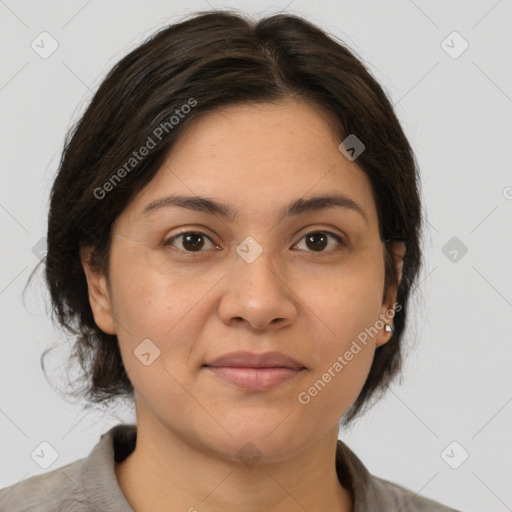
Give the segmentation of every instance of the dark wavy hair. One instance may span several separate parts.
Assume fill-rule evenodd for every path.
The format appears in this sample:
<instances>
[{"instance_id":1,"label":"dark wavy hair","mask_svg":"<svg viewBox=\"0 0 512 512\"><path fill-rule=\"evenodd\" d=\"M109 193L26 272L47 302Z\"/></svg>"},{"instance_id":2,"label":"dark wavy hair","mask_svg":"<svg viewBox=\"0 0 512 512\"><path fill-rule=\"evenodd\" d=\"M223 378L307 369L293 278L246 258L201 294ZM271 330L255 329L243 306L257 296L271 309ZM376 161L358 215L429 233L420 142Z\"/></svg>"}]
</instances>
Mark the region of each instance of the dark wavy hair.
<instances>
[{"instance_id":1,"label":"dark wavy hair","mask_svg":"<svg viewBox=\"0 0 512 512\"><path fill-rule=\"evenodd\" d=\"M393 289L400 307L394 318L394 328L390 341L376 349L369 375L359 395L343 418L343 426L347 425L367 408L371 398L383 393L402 366L401 348L411 291L422 263L420 240L422 219L416 159L387 95L358 57L339 40L298 16L279 13L256 21L230 10L199 12L159 30L119 61L106 76L81 117L68 132L50 198L45 265L45 281L50 293L52 317L73 337L72 352L67 362L78 361L81 373L75 381L83 385L67 395L86 399L86 408L124 397L133 400L134 390L121 358L117 336L106 334L96 325L89 302L87 284L80 258L80 248L93 247L91 263L108 277L109 250L112 224L132 200L152 179L183 130L202 115L234 104L278 101L289 96L308 101L325 110L334 120L333 128L340 140L353 133L367 146L356 162L370 179L378 213L380 236L385 243L385 285L383 301ZM119 179L100 200L98 192L160 126L160 143ZM390 242L405 241L407 250L403 262L402 278L399 285ZM170 129L169 121L192 97L198 103ZM48 348L40 359L46 376L44 361Z\"/></svg>"}]
</instances>

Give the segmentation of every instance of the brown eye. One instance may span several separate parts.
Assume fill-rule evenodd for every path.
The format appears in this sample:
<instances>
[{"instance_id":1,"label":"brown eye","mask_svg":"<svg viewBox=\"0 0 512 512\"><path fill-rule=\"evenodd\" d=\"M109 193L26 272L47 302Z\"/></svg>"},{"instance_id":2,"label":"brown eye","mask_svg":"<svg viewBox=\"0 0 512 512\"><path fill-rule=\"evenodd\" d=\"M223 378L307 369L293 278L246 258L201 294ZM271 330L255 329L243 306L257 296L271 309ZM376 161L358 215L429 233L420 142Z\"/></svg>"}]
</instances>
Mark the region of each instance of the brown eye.
<instances>
[{"instance_id":1,"label":"brown eye","mask_svg":"<svg viewBox=\"0 0 512 512\"><path fill-rule=\"evenodd\" d=\"M163 246L174 245L174 241L181 238L181 249L179 246L178 248L187 252L202 252L201 250L204 246L206 241L212 242L210 238L204 234L199 232L185 232L174 236L164 242Z\"/></svg>"},{"instance_id":2,"label":"brown eye","mask_svg":"<svg viewBox=\"0 0 512 512\"><path fill-rule=\"evenodd\" d=\"M314 252L327 252L323 250L328 246L329 239L334 239L339 245L344 246L346 245L341 237L334 233L326 231L318 231L306 234L303 238L306 242L307 247Z\"/></svg>"}]
</instances>

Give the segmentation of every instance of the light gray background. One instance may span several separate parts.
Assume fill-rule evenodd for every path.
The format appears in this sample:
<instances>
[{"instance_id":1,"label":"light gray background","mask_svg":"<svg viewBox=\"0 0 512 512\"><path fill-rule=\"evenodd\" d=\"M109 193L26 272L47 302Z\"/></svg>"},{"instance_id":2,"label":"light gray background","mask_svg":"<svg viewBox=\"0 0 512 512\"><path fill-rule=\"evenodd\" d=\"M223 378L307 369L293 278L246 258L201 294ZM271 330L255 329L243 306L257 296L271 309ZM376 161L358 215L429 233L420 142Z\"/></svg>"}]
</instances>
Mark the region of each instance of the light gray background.
<instances>
[{"instance_id":1,"label":"light gray background","mask_svg":"<svg viewBox=\"0 0 512 512\"><path fill-rule=\"evenodd\" d=\"M48 197L67 129L76 120L109 68L151 32L191 11L230 6L259 16L285 10L302 15L341 38L362 57L392 98L398 115L413 146L421 168L422 194L428 222L424 272L420 278L422 294L410 319L408 354L402 381L397 380L383 400L349 430L340 434L373 473L464 511L512 511L512 388L511 384L512 242L512 177L509 154L512 140L511 1L334 1L258 2L234 1L227 4L203 1L68 1L48 2L0 0L0 116L1 120L0 209L1 250L0 287L1 350L0 365L0 488L44 471L29 455L43 441L49 442L60 454L48 471L87 455L101 434L120 421L134 421L133 413L123 406L110 414L84 413L80 406L65 403L51 388L40 370L39 359L43 349L64 338L50 323L44 305L46 298L39 273L22 304L21 292L38 260L32 249L45 234ZM42 59L30 46L43 30L49 32L60 46L48 59ZM447 54L441 43L455 30L470 44L467 50L455 59ZM465 449L470 457L457 469L452 469L440 455L453 440L461 446L447 453L453 464ZM447 257L442 249L454 236L468 248L467 254ZM53 358L56 383L61 382L57 365L65 362L65 344L59 361ZM460 39L447 39L452 52L462 49Z\"/></svg>"}]
</instances>

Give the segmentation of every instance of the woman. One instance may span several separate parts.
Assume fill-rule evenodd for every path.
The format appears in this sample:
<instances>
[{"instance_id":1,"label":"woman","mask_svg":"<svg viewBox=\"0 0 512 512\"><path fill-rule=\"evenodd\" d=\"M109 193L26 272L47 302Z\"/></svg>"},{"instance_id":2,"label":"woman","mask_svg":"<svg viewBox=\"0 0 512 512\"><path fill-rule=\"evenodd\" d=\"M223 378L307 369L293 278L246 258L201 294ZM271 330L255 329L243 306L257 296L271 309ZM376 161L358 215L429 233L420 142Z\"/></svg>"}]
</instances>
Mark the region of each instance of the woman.
<instances>
[{"instance_id":1,"label":"woman","mask_svg":"<svg viewBox=\"0 0 512 512\"><path fill-rule=\"evenodd\" d=\"M350 50L298 16L276 15L253 23L231 12L208 12L164 28L121 60L108 74L66 144L50 200L46 278L57 320L77 336L74 355L83 365L88 401L99 404L121 396L134 398L137 425L120 424L103 435L89 457L0 491L0 510L203 511L450 511L447 507L369 473L354 453L338 438L339 423L347 427L389 383L399 370L408 301L421 264L421 211L415 158L385 93Z\"/></svg>"}]
</instances>

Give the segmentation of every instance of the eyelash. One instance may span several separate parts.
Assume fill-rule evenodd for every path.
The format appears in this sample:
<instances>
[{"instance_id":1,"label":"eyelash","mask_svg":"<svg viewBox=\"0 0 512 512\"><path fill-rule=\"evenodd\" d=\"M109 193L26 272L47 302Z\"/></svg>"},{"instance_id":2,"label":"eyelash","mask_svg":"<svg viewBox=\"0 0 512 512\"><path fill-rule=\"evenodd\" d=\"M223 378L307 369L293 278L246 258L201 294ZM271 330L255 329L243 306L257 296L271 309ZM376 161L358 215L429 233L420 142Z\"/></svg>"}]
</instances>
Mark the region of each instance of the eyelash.
<instances>
[{"instance_id":1,"label":"eyelash","mask_svg":"<svg viewBox=\"0 0 512 512\"><path fill-rule=\"evenodd\" d=\"M210 237L205 234L201 232L195 231L184 231L186 232L179 233L171 237L163 242L162 246L171 246L173 241L188 234L199 235L206 238L215 245L213 241ZM347 245L342 237L332 232L324 230L318 230L306 233L300 240L302 240L306 237L313 234L323 234L333 238L343 247L346 247ZM183 252L187 254L199 254L206 251L188 251L178 248L178 250ZM316 254L324 254L338 250L336 249L329 251L322 251L316 252ZM313 253L314 255L316 251L306 251Z\"/></svg>"}]
</instances>

